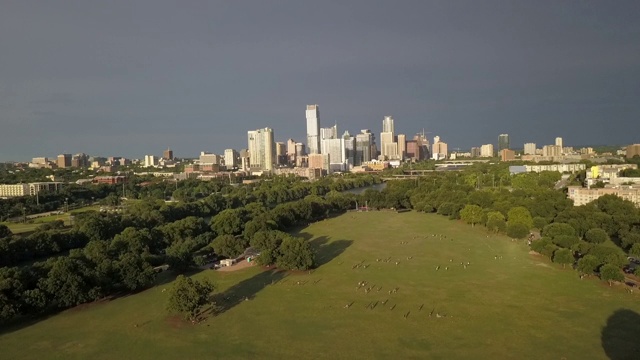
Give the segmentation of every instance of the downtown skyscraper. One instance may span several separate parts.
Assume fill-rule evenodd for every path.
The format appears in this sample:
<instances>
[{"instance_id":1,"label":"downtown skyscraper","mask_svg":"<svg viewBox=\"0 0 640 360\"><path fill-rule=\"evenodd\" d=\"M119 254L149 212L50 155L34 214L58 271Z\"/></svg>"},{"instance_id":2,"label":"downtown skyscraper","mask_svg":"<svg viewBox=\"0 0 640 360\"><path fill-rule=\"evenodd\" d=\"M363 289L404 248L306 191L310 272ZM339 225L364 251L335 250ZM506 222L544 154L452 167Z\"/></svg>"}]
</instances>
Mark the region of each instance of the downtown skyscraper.
<instances>
[{"instance_id":1,"label":"downtown skyscraper","mask_svg":"<svg viewBox=\"0 0 640 360\"><path fill-rule=\"evenodd\" d=\"M380 135L381 147L381 151L383 156L386 160L397 159L398 157L398 143L397 145L394 129L394 119L390 116L385 116L383 120L382 131Z\"/></svg>"},{"instance_id":2,"label":"downtown skyscraper","mask_svg":"<svg viewBox=\"0 0 640 360\"><path fill-rule=\"evenodd\" d=\"M275 152L275 146L273 130L270 128L264 128L251 131L248 131L249 168L254 171L272 171L275 163L276 163Z\"/></svg>"},{"instance_id":3,"label":"downtown skyscraper","mask_svg":"<svg viewBox=\"0 0 640 360\"><path fill-rule=\"evenodd\" d=\"M307 105L306 112L307 139L307 149L309 154L320 154L320 118L319 107L316 103L316 105Z\"/></svg>"},{"instance_id":4,"label":"downtown skyscraper","mask_svg":"<svg viewBox=\"0 0 640 360\"><path fill-rule=\"evenodd\" d=\"M510 149L510 144L509 135L507 134L500 134L499 136L498 147L498 151L504 150L505 149Z\"/></svg>"}]
</instances>

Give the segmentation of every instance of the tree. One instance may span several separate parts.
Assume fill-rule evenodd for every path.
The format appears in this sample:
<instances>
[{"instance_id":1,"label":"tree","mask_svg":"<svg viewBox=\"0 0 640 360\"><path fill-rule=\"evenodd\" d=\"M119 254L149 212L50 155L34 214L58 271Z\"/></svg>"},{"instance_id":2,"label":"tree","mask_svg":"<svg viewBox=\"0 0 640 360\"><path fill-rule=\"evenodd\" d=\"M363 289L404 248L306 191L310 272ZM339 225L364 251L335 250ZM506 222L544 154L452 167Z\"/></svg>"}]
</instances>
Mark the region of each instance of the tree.
<instances>
[{"instance_id":1,"label":"tree","mask_svg":"<svg viewBox=\"0 0 640 360\"><path fill-rule=\"evenodd\" d=\"M556 235L552 240L553 243L563 248L570 249L577 245L580 241L578 237L574 235Z\"/></svg>"},{"instance_id":2,"label":"tree","mask_svg":"<svg viewBox=\"0 0 640 360\"><path fill-rule=\"evenodd\" d=\"M211 229L219 235L238 235L242 233L247 217L248 212L243 207L238 209L228 209L221 212L212 218L211 223Z\"/></svg>"},{"instance_id":3,"label":"tree","mask_svg":"<svg viewBox=\"0 0 640 360\"><path fill-rule=\"evenodd\" d=\"M481 222L483 215L483 211L481 207L477 205L466 205L460 212L460 216L462 220L473 226L477 223Z\"/></svg>"},{"instance_id":4,"label":"tree","mask_svg":"<svg viewBox=\"0 0 640 360\"><path fill-rule=\"evenodd\" d=\"M540 230L544 228L548 223L547 219L538 216L533 218L533 227Z\"/></svg>"},{"instance_id":5,"label":"tree","mask_svg":"<svg viewBox=\"0 0 640 360\"><path fill-rule=\"evenodd\" d=\"M73 306L96 299L99 294L93 289L90 281L91 271L83 261L79 259L68 257L61 257L56 259L46 277L40 279L38 287L55 299L59 307L68 307Z\"/></svg>"},{"instance_id":6,"label":"tree","mask_svg":"<svg viewBox=\"0 0 640 360\"><path fill-rule=\"evenodd\" d=\"M520 206L514 207L510 209L507 215L507 225L512 224L518 223L523 224L526 228L528 232L533 226L533 220L529 211L527 208Z\"/></svg>"},{"instance_id":7,"label":"tree","mask_svg":"<svg viewBox=\"0 0 640 360\"><path fill-rule=\"evenodd\" d=\"M0 224L0 239L9 237L13 234L12 233L9 228L5 225L4 224Z\"/></svg>"},{"instance_id":8,"label":"tree","mask_svg":"<svg viewBox=\"0 0 640 360\"><path fill-rule=\"evenodd\" d=\"M231 235L221 235L214 239L212 246L216 254L221 255L228 258L235 258L243 253L247 247L248 243L245 239L236 237Z\"/></svg>"},{"instance_id":9,"label":"tree","mask_svg":"<svg viewBox=\"0 0 640 360\"><path fill-rule=\"evenodd\" d=\"M625 248L633 247L636 244L640 243L640 233L636 232L625 232L620 235L622 244Z\"/></svg>"},{"instance_id":10,"label":"tree","mask_svg":"<svg viewBox=\"0 0 640 360\"><path fill-rule=\"evenodd\" d=\"M517 239L522 239L526 237L529 233L529 228L525 225L521 223L508 223L507 226L507 235L512 238Z\"/></svg>"},{"instance_id":11,"label":"tree","mask_svg":"<svg viewBox=\"0 0 640 360\"><path fill-rule=\"evenodd\" d=\"M270 265L276 262L278 254L278 249L285 238L290 237L290 234L275 230L270 231L258 231L253 237L250 242L251 246L261 253L257 261L262 265Z\"/></svg>"},{"instance_id":12,"label":"tree","mask_svg":"<svg viewBox=\"0 0 640 360\"><path fill-rule=\"evenodd\" d=\"M624 253L621 249L617 248L610 247L605 245L597 244L592 247L587 254L595 256L598 260L600 264L616 264L620 269L629 262L628 261Z\"/></svg>"},{"instance_id":13,"label":"tree","mask_svg":"<svg viewBox=\"0 0 640 360\"><path fill-rule=\"evenodd\" d=\"M487 214L487 218L486 227L490 230L496 232L500 232L506 230L506 224L504 215L498 211L492 211Z\"/></svg>"},{"instance_id":14,"label":"tree","mask_svg":"<svg viewBox=\"0 0 640 360\"><path fill-rule=\"evenodd\" d=\"M547 237L543 237L539 239L531 242L530 248L534 251L538 253L543 254L544 250L547 245L552 244L551 239Z\"/></svg>"},{"instance_id":15,"label":"tree","mask_svg":"<svg viewBox=\"0 0 640 360\"><path fill-rule=\"evenodd\" d=\"M640 257L640 243L636 243L632 245L630 250L629 251L629 255ZM640 268L639 266L638 268Z\"/></svg>"},{"instance_id":16,"label":"tree","mask_svg":"<svg viewBox=\"0 0 640 360\"><path fill-rule=\"evenodd\" d=\"M286 237L282 242L278 250L279 254L276 260L276 264L278 268L286 270L306 270L310 268L314 265L314 254L308 242L302 238L296 237Z\"/></svg>"},{"instance_id":17,"label":"tree","mask_svg":"<svg viewBox=\"0 0 640 360\"><path fill-rule=\"evenodd\" d=\"M591 243L598 244L603 243L609 240L609 237L607 233L603 229L597 228L592 228L585 233L585 240Z\"/></svg>"},{"instance_id":18,"label":"tree","mask_svg":"<svg viewBox=\"0 0 640 360\"><path fill-rule=\"evenodd\" d=\"M179 275L169 293L168 310L171 311L182 313L185 318L192 321L196 321L203 306L210 303L210 294L214 289L214 285L207 280L200 281L189 278L183 275Z\"/></svg>"},{"instance_id":19,"label":"tree","mask_svg":"<svg viewBox=\"0 0 640 360\"><path fill-rule=\"evenodd\" d=\"M575 236L577 231L570 225L565 223L555 222L544 227L542 233L543 236L547 236L553 238L560 235L564 235Z\"/></svg>"},{"instance_id":20,"label":"tree","mask_svg":"<svg viewBox=\"0 0 640 360\"><path fill-rule=\"evenodd\" d=\"M600 269L600 276L603 281L607 281L611 287L613 281L624 281L624 276L619 267L611 264L604 264Z\"/></svg>"},{"instance_id":21,"label":"tree","mask_svg":"<svg viewBox=\"0 0 640 360\"><path fill-rule=\"evenodd\" d=\"M552 261L556 263L562 264L563 268L565 268L566 264L571 264L574 262L574 258L572 253L571 250L562 248L564 249L559 249L554 252Z\"/></svg>"},{"instance_id":22,"label":"tree","mask_svg":"<svg viewBox=\"0 0 640 360\"><path fill-rule=\"evenodd\" d=\"M587 255L578 260L577 265L576 267L578 271L584 274L593 274L596 270L600 263L596 257L592 255Z\"/></svg>"},{"instance_id":23,"label":"tree","mask_svg":"<svg viewBox=\"0 0 640 360\"><path fill-rule=\"evenodd\" d=\"M121 258L117 266L122 284L125 288L132 291L144 288L152 284L155 278L155 273L150 264L143 260L141 256L133 253L126 253Z\"/></svg>"}]
</instances>

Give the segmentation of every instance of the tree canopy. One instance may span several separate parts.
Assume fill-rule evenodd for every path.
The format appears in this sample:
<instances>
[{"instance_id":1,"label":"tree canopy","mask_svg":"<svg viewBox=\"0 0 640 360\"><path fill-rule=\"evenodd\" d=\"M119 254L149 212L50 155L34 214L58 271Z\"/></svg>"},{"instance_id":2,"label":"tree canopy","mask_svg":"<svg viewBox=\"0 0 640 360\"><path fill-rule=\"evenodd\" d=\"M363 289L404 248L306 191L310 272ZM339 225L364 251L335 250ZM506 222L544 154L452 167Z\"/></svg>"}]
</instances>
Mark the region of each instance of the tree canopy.
<instances>
[{"instance_id":1,"label":"tree canopy","mask_svg":"<svg viewBox=\"0 0 640 360\"><path fill-rule=\"evenodd\" d=\"M210 304L210 294L214 289L214 285L207 280L200 281L187 277L183 275L179 275L176 279L174 284L169 291L169 298L167 307L169 311L181 313L187 320L196 321L204 305Z\"/></svg>"}]
</instances>

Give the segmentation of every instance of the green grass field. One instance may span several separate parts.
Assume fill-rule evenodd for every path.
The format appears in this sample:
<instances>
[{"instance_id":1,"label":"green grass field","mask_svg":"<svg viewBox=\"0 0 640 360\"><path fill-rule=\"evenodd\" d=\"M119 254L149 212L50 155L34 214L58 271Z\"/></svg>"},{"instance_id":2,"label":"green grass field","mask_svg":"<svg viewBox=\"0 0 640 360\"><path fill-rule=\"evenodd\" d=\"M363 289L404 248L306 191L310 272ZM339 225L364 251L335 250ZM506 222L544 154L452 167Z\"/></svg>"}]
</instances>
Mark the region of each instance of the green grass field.
<instances>
[{"instance_id":1,"label":"green grass field","mask_svg":"<svg viewBox=\"0 0 640 360\"><path fill-rule=\"evenodd\" d=\"M69 310L28 326L6 330L0 334L2 357L8 359L177 359L317 359L470 359L584 359L623 358L638 350L640 295L627 293L622 286L610 287L596 279L580 280L575 271L561 268L529 253L526 245L501 236L487 236L484 231L439 216L414 213L369 212L347 214L311 225L300 232L318 248L320 266L311 273L281 274L254 267L234 272L203 271L194 277L212 279L219 290L220 313L199 324L185 323L165 311L170 282L135 295ZM368 293L355 287L363 280L375 287ZM353 269L358 262L370 266ZM446 238L433 237L432 234L445 234ZM366 306L378 302L372 310ZM626 311L613 316L618 309ZM375 261L389 258L389 262Z\"/></svg>"},{"instance_id":2,"label":"green grass field","mask_svg":"<svg viewBox=\"0 0 640 360\"><path fill-rule=\"evenodd\" d=\"M4 222L0 223L6 225L14 234L18 234L31 232L44 223L60 220L64 221L65 225L70 225L70 215L76 214L88 211L98 211L100 208L100 206L94 205L76 209L69 212L58 215L53 215L36 218L25 223L18 223Z\"/></svg>"}]
</instances>

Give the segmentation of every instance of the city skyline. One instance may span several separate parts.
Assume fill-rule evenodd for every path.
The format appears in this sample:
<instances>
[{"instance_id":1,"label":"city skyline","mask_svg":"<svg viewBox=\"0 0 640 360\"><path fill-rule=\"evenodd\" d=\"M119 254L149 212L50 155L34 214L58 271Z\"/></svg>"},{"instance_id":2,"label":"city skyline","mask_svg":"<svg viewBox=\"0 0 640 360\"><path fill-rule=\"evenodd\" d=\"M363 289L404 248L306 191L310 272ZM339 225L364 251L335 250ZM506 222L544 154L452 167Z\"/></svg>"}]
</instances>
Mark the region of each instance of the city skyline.
<instances>
[{"instance_id":1,"label":"city skyline","mask_svg":"<svg viewBox=\"0 0 640 360\"><path fill-rule=\"evenodd\" d=\"M135 3L13 2L4 5L0 17L0 161L25 161L37 156L67 153L110 154L134 158L171 146L177 157L191 157L203 149L219 152L246 142L246 130L269 127L275 130L278 142L291 138L306 144L301 104L320 104L323 108L322 121L354 134L365 128L379 135L380 118L390 113L396 121L395 133L411 135L423 128L442 137L453 148L467 148L494 141L498 133L510 134L510 144L553 144L554 137L563 137L568 144L585 145L613 144L624 145L638 142L636 133L623 130L634 125L640 115L640 23L634 17L640 10L638 1L596 2L531 2L514 4L495 1L442 3L412 1L374 5L367 1L309 3L271 4L265 2L179 5L143 0Z\"/></svg>"}]
</instances>

